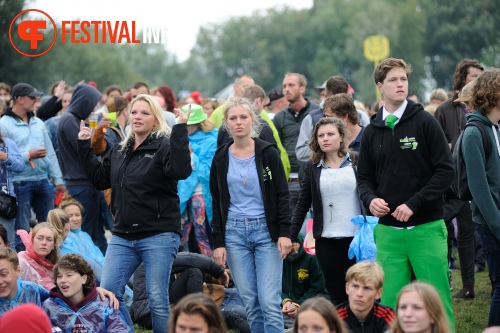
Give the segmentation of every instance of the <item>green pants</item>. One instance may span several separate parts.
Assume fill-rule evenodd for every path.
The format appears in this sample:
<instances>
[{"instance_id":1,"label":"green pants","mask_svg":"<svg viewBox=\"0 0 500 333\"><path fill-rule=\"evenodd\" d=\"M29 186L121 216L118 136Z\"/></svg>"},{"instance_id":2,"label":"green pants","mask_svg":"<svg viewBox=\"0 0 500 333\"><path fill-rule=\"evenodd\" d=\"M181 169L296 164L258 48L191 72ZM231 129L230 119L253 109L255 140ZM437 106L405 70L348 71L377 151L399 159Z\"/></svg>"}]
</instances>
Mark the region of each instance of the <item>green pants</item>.
<instances>
[{"instance_id":1,"label":"green pants","mask_svg":"<svg viewBox=\"0 0 500 333\"><path fill-rule=\"evenodd\" d=\"M398 229L380 224L375 227L374 234L377 249L376 258L383 268L385 277L381 299L382 303L395 309L398 292L406 285L410 283L411 268L413 270L418 281L430 283L437 289L449 318L452 331L454 331L454 319L449 281L447 250L447 230L443 220L435 221L416 226L410 229Z\"/></svg>"}]
</instances>

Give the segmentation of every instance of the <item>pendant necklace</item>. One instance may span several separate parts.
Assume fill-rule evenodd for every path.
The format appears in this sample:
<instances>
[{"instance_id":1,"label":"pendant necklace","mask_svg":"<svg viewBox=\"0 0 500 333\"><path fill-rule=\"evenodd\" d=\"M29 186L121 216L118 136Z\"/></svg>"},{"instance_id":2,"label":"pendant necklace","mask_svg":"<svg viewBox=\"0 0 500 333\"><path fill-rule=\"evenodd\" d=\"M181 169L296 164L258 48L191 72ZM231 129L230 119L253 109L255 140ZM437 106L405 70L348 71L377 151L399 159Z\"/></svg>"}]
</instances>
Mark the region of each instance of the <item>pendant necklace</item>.
<instances>
[{"instance_id":1,"label":"pendant necklace","mask_svg":"<svg viewBox=\"0 0 500 333\"><path fill-rule=\"evenodd\" d=\"M250 159L249 160L247 164L247 169L245 177L241 174L240 167L238 159L236 159L237 169L238 167L238 172L241 178L243 184L246 185L247 181L247 179L249 172Z\"/></svg>"},{"instance_id":2,"label":"pendant necklace","mask_svg":"<svg viewBox=\"0 0 500 333\"><path fill-rule=\"evenodd\" d=\"M332 223L333 219L333 192L337 175L340 169L341 168L337 168L332 183L332 185L329 192L330 192L330 196L329 197L330 201L328 205L330 208L330 223Z\"/></svg>"}]
</instances>

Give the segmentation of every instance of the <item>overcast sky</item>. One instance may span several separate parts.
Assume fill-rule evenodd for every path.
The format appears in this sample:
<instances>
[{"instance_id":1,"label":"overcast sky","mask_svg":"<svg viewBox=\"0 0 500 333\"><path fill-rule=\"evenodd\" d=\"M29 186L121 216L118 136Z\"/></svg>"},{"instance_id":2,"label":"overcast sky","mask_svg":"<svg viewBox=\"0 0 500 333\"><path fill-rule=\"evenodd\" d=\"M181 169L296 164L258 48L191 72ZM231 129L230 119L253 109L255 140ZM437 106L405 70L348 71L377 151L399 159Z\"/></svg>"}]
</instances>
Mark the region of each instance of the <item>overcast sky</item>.
<instances>
[{"instance_id":1,"label":"overcast sky","mask_svg":"<svg viewBox=\"0 0 500 333\"><path fill-rule=\"evenodd\" d=\"M44 11L57 22L65 20L136 21L139 27L143 25L160 26L166 28L167 32L166 49L177 55L179 62L188 58L190 50L194 46L199 28L205 24L222 22L234 16L248 16L256 10L263 10L276 7L280 8L285 5L297 9L311 8L314 0L182 0L85 0L36 0L25 7Z\"/></svg>"}]
</instances>

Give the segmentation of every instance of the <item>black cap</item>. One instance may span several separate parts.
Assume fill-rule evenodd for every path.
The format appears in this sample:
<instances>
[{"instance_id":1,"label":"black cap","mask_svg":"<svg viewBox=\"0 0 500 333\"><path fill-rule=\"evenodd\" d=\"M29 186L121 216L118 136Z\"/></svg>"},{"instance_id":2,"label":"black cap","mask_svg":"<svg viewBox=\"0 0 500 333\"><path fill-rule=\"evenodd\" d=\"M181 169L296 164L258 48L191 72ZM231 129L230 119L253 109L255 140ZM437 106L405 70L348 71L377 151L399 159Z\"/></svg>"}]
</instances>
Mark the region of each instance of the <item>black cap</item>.
<instances>
[{"instance_id":1,"label":"black cap","mask_svg":"<svg viewBox=\"0 0 500 333\"><path fill-rule=\"evenodd\" d=\"M39 92L33 87L29 84L25 83L18 83L13 87L11 91L12 99L15 99L14 100L18 97L26 96L35 97L39 97L44 94L40 92Z\"/></svg>"},{"instance_id":2,"label":"black cap","mask_svg":"<svg viewBox=\"0 0 500 333\"><path fill-rule=\"evenodd\" d=\"M272 102L281 98L284 97L283 90L283 88L281 87L276 87L272 89L268 92L269 101L267 105L266 103L266 106L270 105Z\"/></svg>"}]
</instances>

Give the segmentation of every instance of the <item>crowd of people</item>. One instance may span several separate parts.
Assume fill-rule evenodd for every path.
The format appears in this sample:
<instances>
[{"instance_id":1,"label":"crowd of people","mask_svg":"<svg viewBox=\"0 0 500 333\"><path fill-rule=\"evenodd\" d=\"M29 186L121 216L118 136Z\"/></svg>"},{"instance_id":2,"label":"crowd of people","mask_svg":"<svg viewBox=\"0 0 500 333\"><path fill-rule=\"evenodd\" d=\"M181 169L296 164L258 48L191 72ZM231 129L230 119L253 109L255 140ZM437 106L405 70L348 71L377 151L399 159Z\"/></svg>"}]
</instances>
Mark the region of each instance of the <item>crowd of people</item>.
<instances>
[{"instance_id":1,"label":"crowd of people","mask_svg":"<svg viewBox=\"0 0 500 333\"><path fill-rule=\"evenodd\" d=\"M235 78L233 96L221 102L195 91L176 95L167 84L150 89L147 84L139 81L124 91L118 84L107 87L102 94L94 81L70 87L63 81L56 82L45 97L29 83L0 84L0 151L0 331L22 324L34 332L133 332L135 324L157 332L269 332L417 332L450 333L456 331L452 299L474 299L474 274L488 266L492 287L492 298L487 327L500 326L500 195L499 191L500 149L498 126L500 119L500 69L486 69L475 59L463 59L457 65L452 93L437 88L424 106L409 90L410 65L401 59L389 58L378 63L372 79L384 98L369 104L353 100L354 89L339 75L332 76L315 89L319 98L306 98L307 80L301 73L285 73L282 86L266 92L248 74ZM373 233L377 256L371 262L349 257L349 248L360 227L350 220L367 212L379 219ZM451 189L456 167L451 153L463 155L472 201L464 200ZM450 269L456 267L451 248L456 241L463 287L452 296ZM17 319L29 312L40 323L35 330L29 320L19 323ZM312 219L312 236L305 237L306 220ZM486 128L465 125L478 121ZM452 151L462 141L459 151ZM486 145L483 130L489 138Z\"/></svg>"}]
</instances>

